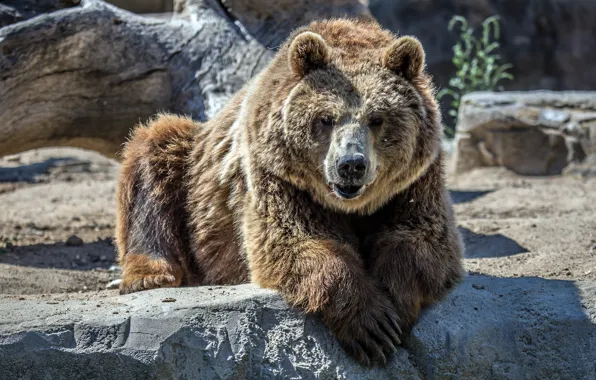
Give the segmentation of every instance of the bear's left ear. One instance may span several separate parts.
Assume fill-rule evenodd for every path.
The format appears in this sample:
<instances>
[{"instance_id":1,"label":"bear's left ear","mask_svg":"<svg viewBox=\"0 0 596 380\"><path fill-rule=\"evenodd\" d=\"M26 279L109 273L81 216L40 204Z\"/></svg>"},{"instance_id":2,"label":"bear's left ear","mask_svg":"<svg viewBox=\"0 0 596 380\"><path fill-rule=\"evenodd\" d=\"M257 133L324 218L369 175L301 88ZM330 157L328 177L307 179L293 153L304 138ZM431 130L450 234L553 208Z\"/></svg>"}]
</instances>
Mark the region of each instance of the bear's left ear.
<instances>
[{"instance_id":1,"label":"bear's left ear","mask_svg":"<svg viewBox=\"0 0 596 380\"><path fill-rule=\"evenodd\" d=\"M422 46L417 38L409 36L406 36L398 38L384 53L382 64L396 73L402 75L409 80L421 74L424 68L425 60L425 54Z\"/></svg>"},{"instance_id":2,"label":"bear's left ear","mask_svg":"<svg viewBox=\"0 0 596 380\"><path fill-rule=\"evenodd\" d=\"M304 76L311 71L324 66L327 64L329 53L329 48L324 39L318 34L308 31L296 35L290 46L288 59L290 67L294 73L300 76Z\"/></svg>"}]
</instances>

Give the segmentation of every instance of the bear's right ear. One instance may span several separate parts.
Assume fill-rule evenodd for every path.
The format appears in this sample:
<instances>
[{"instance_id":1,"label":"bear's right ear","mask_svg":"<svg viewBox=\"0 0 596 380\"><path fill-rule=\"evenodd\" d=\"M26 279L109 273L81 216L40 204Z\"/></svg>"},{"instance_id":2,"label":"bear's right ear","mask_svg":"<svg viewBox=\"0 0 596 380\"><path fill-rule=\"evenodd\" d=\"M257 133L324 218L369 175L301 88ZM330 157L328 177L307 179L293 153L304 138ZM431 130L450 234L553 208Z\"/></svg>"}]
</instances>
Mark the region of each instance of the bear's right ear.
<instances>
[{"instance_id":1,"label":"bear's right ear","mask_svg":"<svg viewBox=\"0 0 596 380\"><path fill-rule=\"evenodd\" d=\"M309 73L311 71L322 67L327 64L329 53L329 48L324 39L318 34L308 31L306 31L297 35L290 45L288 58L290 67L294 73L302 77Z\"/></svg>"}]
</instances>

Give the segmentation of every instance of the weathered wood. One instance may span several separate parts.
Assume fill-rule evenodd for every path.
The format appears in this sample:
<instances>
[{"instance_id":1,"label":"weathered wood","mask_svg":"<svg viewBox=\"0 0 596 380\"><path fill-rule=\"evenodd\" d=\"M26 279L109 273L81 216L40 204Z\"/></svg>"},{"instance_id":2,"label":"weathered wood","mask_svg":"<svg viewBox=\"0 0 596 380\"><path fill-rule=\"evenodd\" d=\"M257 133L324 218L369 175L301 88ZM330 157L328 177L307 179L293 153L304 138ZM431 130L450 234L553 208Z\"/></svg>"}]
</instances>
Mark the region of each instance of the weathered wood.
<instances>
[{"instance_id":1,"label":"weathered wood","mask_svg":"<svg viewBox=\"0 0 596 380\"><path fill-rule=\"evenodd\" d=\"M168 111L190 115L199 121L209 118L250 78L264 67L275 52L261 41L269 33L274 37L270 41L281 41L296 24L334 14L314 13L304 16L302 7L287 8L283 15L277 11L277 17L286 21L285 29L272 30L268 22L270 14L257 12L263 1L254 1L255 7L228 9L217 0L177 0L176 8L180 15L170 20L161 20L135 15L98 0L81 0L79 5L68 8L51 8L54 12L43 14L0 28L0 145L0 156L46 146L75 146L94 150L114 158L133 125L160 111ZM357 16L368 11L356 0L335 0L353 6L349 12L346 4L342 9L343 14ZM243 13L255 35L251 33L239 23L236 9ZM256 28L260 19L264 30Z\"/></svg>"}]
</instances>

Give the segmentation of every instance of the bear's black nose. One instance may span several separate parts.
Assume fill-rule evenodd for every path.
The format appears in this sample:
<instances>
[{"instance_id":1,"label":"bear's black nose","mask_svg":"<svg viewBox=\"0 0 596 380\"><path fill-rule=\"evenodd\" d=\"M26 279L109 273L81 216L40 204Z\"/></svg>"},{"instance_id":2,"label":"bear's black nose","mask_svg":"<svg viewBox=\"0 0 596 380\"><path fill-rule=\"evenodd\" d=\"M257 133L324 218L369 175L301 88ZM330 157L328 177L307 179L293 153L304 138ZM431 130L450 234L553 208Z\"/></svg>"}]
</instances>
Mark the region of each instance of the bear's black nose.
<instances>
[{"instance_id":1,"label":"bear's black nose","mask_svg":"<svg viewBox=\"0 0 596 380\"><path fill-rule=\"evenodd\" d=\"M340 177L345 180L357 180L361 179L364 175L366 171L367 167L367 161L364 155L360 153L354 153L356 154L342 156L337 163L337 170Z\"/></svg>"}]
</instances>

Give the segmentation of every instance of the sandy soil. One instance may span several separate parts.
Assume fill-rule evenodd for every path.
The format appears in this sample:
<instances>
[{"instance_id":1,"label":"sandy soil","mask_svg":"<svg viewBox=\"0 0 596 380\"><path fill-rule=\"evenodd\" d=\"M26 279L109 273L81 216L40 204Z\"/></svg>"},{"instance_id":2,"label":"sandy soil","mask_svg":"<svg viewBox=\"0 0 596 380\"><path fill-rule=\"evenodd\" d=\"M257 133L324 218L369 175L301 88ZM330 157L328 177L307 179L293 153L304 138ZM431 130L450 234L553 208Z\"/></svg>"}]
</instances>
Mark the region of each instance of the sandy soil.
<instances>
[{"instance_id":1,"label":"sandy soil","mask_svg":"<svg viewBox=\"0 0 596 380\"><path fill-rule=\"evenodd\" d=\"M108 282L119 277L119 268L115 267L115 254L112 242L115 215L114 208L115 184L118 172L118 164L92 152L66 148L34 150L18 155L0 158L0 295L26 298L43 293L49 299L59 298L102 297L116 292L104 290ZM561 279L596 279L596 179L586 179L570 176L531 178L518 176L503 169L478 170L449 180L458 221L467 246L466 266L469 271L507 277L532 276Z\"/></svg>"}]
</instances>

